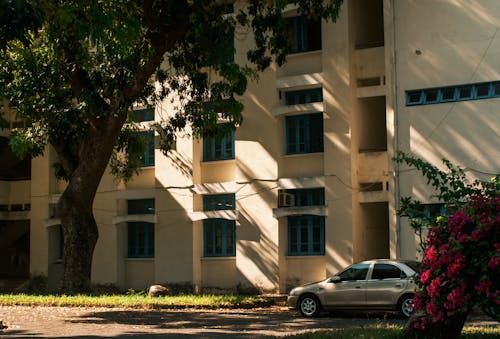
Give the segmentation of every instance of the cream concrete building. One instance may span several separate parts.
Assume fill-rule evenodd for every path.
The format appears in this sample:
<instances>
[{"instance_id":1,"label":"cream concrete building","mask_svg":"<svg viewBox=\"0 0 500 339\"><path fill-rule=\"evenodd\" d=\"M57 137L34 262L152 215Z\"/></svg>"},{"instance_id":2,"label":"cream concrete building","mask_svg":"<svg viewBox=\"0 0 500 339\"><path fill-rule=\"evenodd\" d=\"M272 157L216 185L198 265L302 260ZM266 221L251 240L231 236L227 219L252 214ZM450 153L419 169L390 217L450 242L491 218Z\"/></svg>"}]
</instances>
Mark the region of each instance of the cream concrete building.
<instances>
[{"instance_id":1,"label":"cream concrete building","mask_svg":"<svg viewBox=\"0 0 500 339\"><path fill-rule=\"evenodd\" d=\"M406 218L396 216L400 197L412 195L428 203L436 203L430 197L432 192L416 171L396 165L391 159L398 150L414 154L440 167L443 157L465 168L470 177L485 179L500 172L500 2L493 0L346 0L337 23L308 21L298 17L293 7L286 10L294 35L294 49L284 67L273 65L252 82L242 100L245 106L243 126L222 140L197 140L185 135L180 136L174 149L167 157L151 145L141 174L126 184L118 183L108 174L102 180L93 206L100 233L93 261L93 282L111 283L123 288L143 289L154 283L190 284L197 290L254 290L285 293L291 285L322 279L357 260L382 257L413 259L418 257L418 244ZM59 222L54 206L65 186L51 172L55 153L48 148L43 156L32 160L31 165L14 160L3 144L9 130L2 130L2 163L14 163L25 171L6 169L0 172L0 259L3 268L1 278L39 274L48 275L50 286L55 286L61 269L61 244ZM138 109L136 113L145 131L149 120L160 120L169 114L170 101L155 106L154 112ZM235 29L235 63L246 63L245 48L252 40L247 30ZM244 5L238 0L234 8Z\"/></svg>"}]
</instances>

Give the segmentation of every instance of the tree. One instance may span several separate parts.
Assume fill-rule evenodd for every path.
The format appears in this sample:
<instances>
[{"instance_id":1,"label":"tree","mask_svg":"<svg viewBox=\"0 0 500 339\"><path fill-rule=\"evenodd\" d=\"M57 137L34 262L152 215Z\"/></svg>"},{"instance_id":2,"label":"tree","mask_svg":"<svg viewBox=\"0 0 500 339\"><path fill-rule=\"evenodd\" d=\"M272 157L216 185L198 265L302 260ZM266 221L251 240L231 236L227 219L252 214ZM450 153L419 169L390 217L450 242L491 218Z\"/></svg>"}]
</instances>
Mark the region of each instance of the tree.
<instances>
[{"instance_id":1,"label":"tree","mask_svg":"<svg viewBox=\"0 0 500 339\"><path fill-rule=\"evenodd\" d=\"M126 124L128 111L134 103L153 104L174 92L181 104L171 118L156 125L162 151L166 152L179 131L190 125L194 136L215 136L241 125L243 107L235 97L244 93L249 78L269 66L274 59L279 65L285 61L288 45L286 21L282 11L288 4L297 4L299 13L309 17L336 20L343 0L250 1L247 7L231 16L226 14L231 1L207 0L151 0L139 1L113 0L61 1L34 0L30 2L41 16L40 29L30 30L20 39L12 39L16 35L3 37L5 48L1 49L0 96L6 97L19 116L32 123L28 128L14 131L11 136L11 145L18 154L36 156L42 153L47 142L54 148L59 160L57 173L69 182L58 203L64 239L63 270L60 292L67 293L83 292L90 288L90 276L93 251L98 238L98 228L92 212L92 205L99 182L112 156L119 151L130 152L128 158L113 157L114 173L127 180L134 171L134 150L137 144ZM227 61L223 54L228 48L227 37L237 27L246 27L254 33L255 46L247 52L248 64L242 66ZM221 80L211 82L206 71L208 66ZM220 116L228 121L221 132L216 124Z\"/></svg>"},{"instance_id":2,"label":"tree","mask_svg":"<svg viewBox=\"0 0 500 339\"><path fill-rule=\"evenodd\" d=\"M424 241L421 245L423 249L422 271L419 273L418 284L420 288L415 297L415 312L405 329L407 337L459 338L466 318L474 306L478 306L497 321L500 317L500 184L498 174L490 182L476 180L472 183L468 183L464 171L444 159L448 172L441 171L427 162L400 152L396 159L418 169L427 179L429 184L436 190L438 199L445 204L447 214L432 218L422 213L419 202L405 197L399 215L410 215L411 225Z\"/></svg>"}]
</instances>

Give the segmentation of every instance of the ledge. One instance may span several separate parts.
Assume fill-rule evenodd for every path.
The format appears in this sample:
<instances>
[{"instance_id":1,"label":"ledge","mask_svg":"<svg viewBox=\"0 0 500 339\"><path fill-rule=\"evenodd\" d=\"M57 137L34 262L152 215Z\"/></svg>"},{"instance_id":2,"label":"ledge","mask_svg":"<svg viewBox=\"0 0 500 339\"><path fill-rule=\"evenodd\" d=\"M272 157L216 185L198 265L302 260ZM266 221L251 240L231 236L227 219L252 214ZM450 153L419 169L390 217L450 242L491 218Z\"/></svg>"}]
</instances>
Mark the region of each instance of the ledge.
<instances>
[{"instance_id":1,"label":"ledge","mask_svg":"<svg viewBox=\"0 0 500 339\"><path fill-rule=\"evenodd\" d=\"M302 104L296 105L286 105L278 106L272 109L272 113L275 117L287 114L295 113L299 113L303 114L324 112L324 106L323 102L315 102L313 103Z\"/></svg>"},{"instance_id":2,"label":"ledge","mask_svg":"<svg viewBox=\"0 0 500 339\"><path fill-rule=\"evenodd\" d=\"M140 222L157 223L157 216L154 214L139 214L135 215L127 215L117 216L113 217L112 222L115 225L119 223L130 222Z\"/></svg>"},{"instance_id":3,"label":"ledge","mask_svg":"<svg viewBox=\"0 0 500 339\"><path fill-rule=\"evenodd\" d=\"M323 216L327 216L328 214L327 206L302 206L298 207L285 207L273 208L273 218L279 218L287 216L302 215L306 214L311 215Z\"/></svg>"},{"instance_id":4,"label":"ledge","mask_svg":"<svg viewBox=\"0 0 500 339\"><path fill-rule=\"evenodd\" d=\"M218 218L219 219L234 220L238 220L239 214L240 213L236 210L221 210L217 211L197 211L188 213L189 218L193 221L198 221L202 220Z\"/></svg>"}]
</instances>

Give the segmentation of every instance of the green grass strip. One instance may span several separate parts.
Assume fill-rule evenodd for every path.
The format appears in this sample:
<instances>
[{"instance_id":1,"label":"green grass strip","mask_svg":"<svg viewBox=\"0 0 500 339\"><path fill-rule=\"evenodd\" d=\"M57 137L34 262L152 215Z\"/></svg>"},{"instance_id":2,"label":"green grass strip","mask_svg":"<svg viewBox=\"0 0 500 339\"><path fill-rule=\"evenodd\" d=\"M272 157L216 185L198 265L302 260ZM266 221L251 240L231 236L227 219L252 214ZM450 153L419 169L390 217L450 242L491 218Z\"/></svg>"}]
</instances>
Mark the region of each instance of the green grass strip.
<instances>
[{"instance_id":1,"label":"green grass strip","mask_svg":"<svg viewBox=\"0 0 500 339\"><path fill-rule=\"evenodd\" d=\"M268 298L252 296L226 295L184 295L152 297L141 295L103 295L99 296L79 295L74 296L56 295L39 295L17 294L0 294L0 305L4 305L53 306L103 307L147 308L168 308L172 309L193 308L205 308L209 309L230 308L248 308L267 307L273 304L272 300Z\"/></svg>"}]
</instances>

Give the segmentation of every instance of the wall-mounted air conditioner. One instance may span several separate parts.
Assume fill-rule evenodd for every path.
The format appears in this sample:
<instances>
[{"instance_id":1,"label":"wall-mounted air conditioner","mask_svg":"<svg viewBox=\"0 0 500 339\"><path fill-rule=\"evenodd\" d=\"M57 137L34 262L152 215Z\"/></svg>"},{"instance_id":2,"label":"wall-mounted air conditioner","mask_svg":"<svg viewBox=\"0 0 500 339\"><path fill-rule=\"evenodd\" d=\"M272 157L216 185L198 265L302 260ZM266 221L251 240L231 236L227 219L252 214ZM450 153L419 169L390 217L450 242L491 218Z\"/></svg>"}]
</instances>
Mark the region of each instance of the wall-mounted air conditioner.
<instances>
[{"instance_id":1,"label":"wall-mounted air conditioner","mask_svg":"<svg viewBox=\"0 0 500 339\"><path fill-rule=\"evenodd\" d=\"M284 191L279 191L278 196L278 207L291 207L295 205L295 198L294 194L289 193Z\"/></svg>"}]
</instances>

